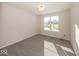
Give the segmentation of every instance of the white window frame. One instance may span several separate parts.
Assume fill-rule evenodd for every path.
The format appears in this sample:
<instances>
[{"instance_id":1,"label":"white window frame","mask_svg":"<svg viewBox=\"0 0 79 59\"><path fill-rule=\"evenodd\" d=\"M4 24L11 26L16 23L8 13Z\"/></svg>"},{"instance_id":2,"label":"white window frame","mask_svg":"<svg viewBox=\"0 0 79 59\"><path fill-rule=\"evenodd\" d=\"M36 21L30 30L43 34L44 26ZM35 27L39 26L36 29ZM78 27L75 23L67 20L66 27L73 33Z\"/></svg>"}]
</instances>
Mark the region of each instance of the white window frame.
<instances>
[{"instance_id":1,"label":"white window frame","mask_svg":"<svg viewBox=\"0 0 79 59\"><path fill-rule=\"evenodd\" d=\"M44 22L44 30L46 31L58 32L59 30L59 20L60 22L59 16L57 16L58 18L58 24L57 22L58 26L58 29L57 30L53 30L51 29L51 25L52 19L50 18L55 16L46 16L45 15L44 20L45 21L45 17L49 17L50 19L50 25L49 23L50 27L49 30L46 30L45 28L45 24L47 23Z\"/></svg>"}]
</instances>

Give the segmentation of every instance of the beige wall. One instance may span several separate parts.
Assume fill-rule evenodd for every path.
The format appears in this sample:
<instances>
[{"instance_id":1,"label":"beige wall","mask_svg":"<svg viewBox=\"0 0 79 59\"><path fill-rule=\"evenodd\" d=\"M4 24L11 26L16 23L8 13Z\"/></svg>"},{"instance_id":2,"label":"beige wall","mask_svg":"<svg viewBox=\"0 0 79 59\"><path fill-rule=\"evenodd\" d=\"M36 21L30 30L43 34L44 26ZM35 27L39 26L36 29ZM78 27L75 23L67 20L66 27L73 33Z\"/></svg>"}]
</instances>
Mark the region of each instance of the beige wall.
<instances>
[{"instance_id":1,"label":"beige wall","mask_svg":"<svg viewBox=\"0 0 79 59\"><path fill-rule=\"evenodd\" d=\"M71 42L77 56L78 55L79 57L79 3L73 3L71 10Z\"/></svg>"},{"instance_id":2,"label":"beige wall","mask_svg":"<svg viewBox=\"0 0 79 59\"><path fill-rule=\"evenodd\" d=\"M69 16L70 11L69 10L65 10L63 11L54 13L41 16L40 25L41 30L40 28L40 34L46 35L54 37L61 38L66 40L70 40L70 32L69 21L70 23L69 19L70 21ZM44 16L50 16L48 15L56 16L54 15L58 16L57 15L60 17L59 26L59 30L61 31L57 32L45 31L43 30L44 26L43 28L44 23L43 25L43 20ZM65 33L65 37L64 35Z\"/></svg>"},{"instance_id":3,"label":"beige wall","mask_svg":"<svg viewBox=\"0 0 79 59\"><path fill-rule=\"evenodd\" d=\"M0 2L0 42L2 39L2 7Z\"/></svg>"},{"instance_id":4,"label":"beige wall","mask_svg":"<svg viewBox=\"0 0 79 59\"><path fill-rule=\"evenodd\" d=\"M28 38L36 34L37 34L37 24L36 26L37 22L37 18L35 14L26 10L23 10L15 7L7 4L5 3L3 3L2 6L2 12L1 10L2 14L2 19L0 19L0 23L1 27L0 27L2 30L0 33L2 32L1 37L3 38L1 39L0 40L0 48L7 46L22 40L26 38Z\"/></svg>"},{"instance_id":5,"label":"beige wall","mask_svg":"<svg viewBox=\"0 0 79 59\"><path fill-rule=\"evenodd\" d=\"M51 15L59 15L60 17L60 22L59 23L60 27L60 31L58 32L47 32L43 30L43 19L41 19L45 16L48 16L46 15L42 15L44 16L37 15L33 13L26 10L23 10L18 8L5 3L3 3L1 8L0 11L1 9L0 13L1 11L0 15L2 15L0 17L3 19L0 19L0 29L1 27L0 32L0 48L7 46L22 40L26 38L28 38L36 34L42 34L50 36L64 39L69 40L70 40L70 33L69 35L70 31L69 21L70 23L69 19L70 21L69 16L69 10L67 10L59 12L52 14L48 14ZM65 33L65 38L64 36Z\"/></svg>"}]
</instances>

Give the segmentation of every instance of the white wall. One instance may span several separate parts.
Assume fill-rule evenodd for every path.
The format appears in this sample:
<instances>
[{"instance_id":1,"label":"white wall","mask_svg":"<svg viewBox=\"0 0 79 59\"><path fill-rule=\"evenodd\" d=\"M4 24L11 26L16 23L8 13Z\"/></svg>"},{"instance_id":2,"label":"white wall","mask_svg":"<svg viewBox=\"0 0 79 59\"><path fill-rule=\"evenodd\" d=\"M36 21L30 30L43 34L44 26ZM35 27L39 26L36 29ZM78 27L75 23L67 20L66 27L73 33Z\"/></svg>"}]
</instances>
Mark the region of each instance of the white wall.
<instances>
[{"instance_id":1,"label":"white wall","mask_svg":"<svg viewBox=\"0 0 79 59\"><path fill-rule=\"evenodd\" d=\"M79 3L75 2L77 3L73 3L71 9L71 42L77 56L78 55L79 57Z\"/></svg>"},{"instance_id":2,"label":"white wall","mask_svg":"<svg viewBox=\"0 0 79 59\"><path fill-rule=\"evenodd\" d=\"M64 11L53 13L41 16L40 24L41 22L40 26L41 30L40 28L40 34L46 35L59 38L67 40L70 40L70 32L69 21L70 23L69 19L70 21L69 16L70 10L64 10ZM50 15L55 16L59 16L60 19L59 24L59 30L61 31L57 32L45 31L43 30L44 26L43 28L44 23L43 25L43 20L44 16L49 16ZM65 33L65 38L64 36Z\"/></svg>"},{"instance_id":3,"label":"white wall","mask_svg":"<svg viewBox=\"0 0 79 59\"><path fill-rule=\"evenodd\" d=\"M37 22L37 18L35 14L26 10L23 10L10 5L6 3L3 3L2 6L2 12L1 10L2 14L2 19L0 19L0 23L1 27L0 28L2 28L2 32L1 36L2 34L2 39L0 41L0 48L7 46L22 40L30 37L36 34L37 34L37 24L36 26ZM1 30L0 32L1 34Z\"/></svg>"}]
</instances>

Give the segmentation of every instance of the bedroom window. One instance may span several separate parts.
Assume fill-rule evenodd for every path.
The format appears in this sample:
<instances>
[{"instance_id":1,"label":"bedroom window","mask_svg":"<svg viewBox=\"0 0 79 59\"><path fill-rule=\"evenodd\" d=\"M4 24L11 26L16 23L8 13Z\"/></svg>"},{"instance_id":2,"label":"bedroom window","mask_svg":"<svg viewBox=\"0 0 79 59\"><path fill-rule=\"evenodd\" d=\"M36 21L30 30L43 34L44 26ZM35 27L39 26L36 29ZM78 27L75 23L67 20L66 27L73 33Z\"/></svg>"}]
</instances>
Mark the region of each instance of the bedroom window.
<instances>
[{"instance_id":1,"label":"bedroom window","mask_svg":"<svg viewBox=\"0 0 79 59\"><path fill-rule=\"evenodd\" d=\"M49 17L44 17L44 30L47 31L53 31L58 32L59 30L59 16L47 16Z\"/></svg>"}]
</instances>

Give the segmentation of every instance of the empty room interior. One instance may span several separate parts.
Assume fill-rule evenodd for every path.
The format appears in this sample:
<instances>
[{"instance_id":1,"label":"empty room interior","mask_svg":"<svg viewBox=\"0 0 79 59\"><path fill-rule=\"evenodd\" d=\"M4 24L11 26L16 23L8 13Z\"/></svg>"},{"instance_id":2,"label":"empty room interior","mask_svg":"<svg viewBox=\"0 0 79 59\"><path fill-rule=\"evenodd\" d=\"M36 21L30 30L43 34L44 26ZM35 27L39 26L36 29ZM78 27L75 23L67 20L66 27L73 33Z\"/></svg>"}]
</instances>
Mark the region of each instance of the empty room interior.
<instances>
[{"instance_id":1,"label":"empty room interior","mask_svg":"<svg viewBox=\"0 0 79 59\"><path fill-rule=\"evenodd\" d=\"M0 56L79 56L79 3L77 2L0 2Z\"/></svg>"}]
</instances>

